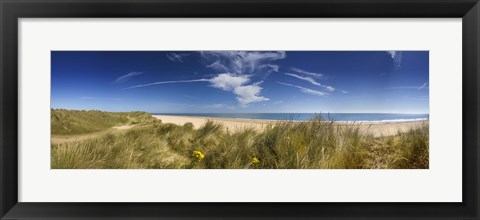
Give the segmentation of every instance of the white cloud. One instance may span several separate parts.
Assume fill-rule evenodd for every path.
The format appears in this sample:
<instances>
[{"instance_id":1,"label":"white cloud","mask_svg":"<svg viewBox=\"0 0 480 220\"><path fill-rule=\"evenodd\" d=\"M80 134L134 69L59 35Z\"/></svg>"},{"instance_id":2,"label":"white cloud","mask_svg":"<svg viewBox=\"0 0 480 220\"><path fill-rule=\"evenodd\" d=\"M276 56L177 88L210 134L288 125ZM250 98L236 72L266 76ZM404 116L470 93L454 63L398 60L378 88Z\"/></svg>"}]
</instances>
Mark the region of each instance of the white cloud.
<instances>
[{"instance_id":1,"label":"white cloud","mask_svg":"<svg viewBox=\"0 0 480 220\"><path fill-rule=\"evenodd\" d=\"M259 96L259 94L262 89L258 84L252 84L252 85L236 87L233 91L237 96L236 98L242 106L245 106L251 103L259 102L264 101L268 101L269 99L265 97Z\"/></svg>"},{"instance_id":2,"label":"white cloud","mask_svg":"<svg viewBox=\"0 0 480 220\"><path fill-rule=\"evenodd\" d=\"M282 51L267 52L249 51L200 51L201 56L207 64L207 67L219 71L223 72L227 72L238 75L241 74L253 74L261 72L262 70L265 71L265 67L270 67L268 71L278 71L278 66L267 63L273 61L283 59L286 57L286 53Z\"/></svg>"},{"instance_id":3,"label":"white cloud","mask_svg":"<svg viewBox=\"0 0 480 220\"><path fill-rule=\"evenodd\" d=\"M389 54L393 61L394 67L397 70L401 68L402 54L402 52L398 51L385 51Z\"/></svg>"},{"instance_id":4,"label":"white cloud","mask_svg":"<svg viewBox=\"0 0 480 220\"><path fill-rule=\"evenodd\" d=\"M326 96L331 94L323 92L322 91L314 90L303 87L296 85L280 82L277 81L277 83L288 86L293 87L300 89L301 92L308 94L319 96Z\"/></svg>"},{"instance_id":5,"label":"white cloud","mask_svg":"<svg viewBox=\"0 0 480 220\"><path fill-rule=\"evenodd\" d=\"M345 90L340 91L345 94L348 94L349 92Z\"/></svg>"},{"instance_id":6,"label":"white cloud","mask_svg":"<svg viewBox=\"0 0 480 220\"><path fill-rule=\"evenodd\" d=\"M227 73L223 73L218 75L210 80L212 87L218 88L223 90L230 91L234 90L235 88L240 86L248 82L249 82L249 80L248 76L244 75L245 76L235 76L231 74Z\"/></svg>"},{"instance_id":7,"label":"white cloud","mask_svg":"<svg viewBox=\"0 0 480 220\"><path fill-rule=\"evenodd\" d=\"M208 68L211 68L217 70L217 71L228 72L228 68L222 64L220 64L222 63L218 60L214 62L209 65L205 66Z\"/></svg>"},{"instance_id":8,"label":"white cloud","mask_svg":"<svg viewBox=\"0 0 480 220\"><path fill-rule=\"evenodd\" d=\"M237 101L243 106L245 106L251 103L259 102L264 101L270 100L266 97L258 96L262 89L260 86L261 82L250 85L244 85L250 81L250 80L248 75L244 75L236 76L232 74L227 73L223 73L218 75L210 80L212 87L218 88L227 91L232 91L236 96Z\"/></svg>"},{"instance_id":9,"label":"white cloud","mask_svg":"<svg viewBox=\"0 0 480 220\"><path fill-rule=\"evenodd\" d=\"M335 91L335 88L331 86L327 86L323 87L328 91L331 92Z\"/></svg>"},{"instance_id":10,"label":"white cloud","mask_svg":"<svg viewBox=\"0 0 480 220\"><path fill-rule=\"evenodd\" d=\"M263 69L267 69L267 71L269 71L268 69L270 69L270 71L277 72L279 71L279 67L278 65L270 64L263 64L265 65L261 65L259 68Z\"/></svg>"},{"instance_id":11,"label":"white cloud","mask_svg":"<svg viewBox=\"0 0 480 220\"><path fill-rule=\"evenodd\" d=\"M321 79L325 76L323 75L324 74L311 72L297 68L292 67L291 70L298 73L310 76L318 79Z\"/></svg>"},{"instance_id":12,"label":"white cloud","mask_svg":"<svg viewBox=\"0 0 480 220\"><path fill-rule=\"evenodd\" d=\"M142 84L129 87L125 88L126 89L130 89L144 87L156 85L166 84L181 83L185 83L202 82L208 82L211 80L209 79L195 79L193 80L186 80L168 81L162 81L145 84Z\"/></svg>"},{"instance_id":13,"label":"white cloud","mask_svg":"<svg viewBox=\"0 0 480 220\"><path fill-rule=\"evenodd\" d=\"M212 87L234 93L238 102L244 107L251 103L270 100L260 95L262 88L259 83L249 84L252 78L258 74L264 78L272 72L278 72L279 66L270 62L286 58L286 53L282 51L264 52L260 51L201 51L200 55L207 68L222 72L212 78L187 80L169 81L163 81L129 87L129 89L163 84L176 83L209 82ZM182 58L190 54L170 53L166 55L171 61L182 62Z\"/></svg>"},{"instance_id":14,"label":"white cloud","mask_svg":"<svg viewBox=\"0 0 480 220\"><path fill-rule=\"evenodd\" d=\"M267 98L259 95L262 89L259 83L248 85L251 78L260 76L262 78L266 78L271 72L278 72L280 66L271 63L274 61L286 58L286 53L282 51L262 52L264 51L202 51L200 54L207 67L223 73L211 79L212 87L218 88L226 91L230 91L234 93L238 102L243 106L253 103L270 100Z\"/></svg>"},{"instance_id":15,"label":"white cloud","mask_svg":"<svg viewBox=\"0 0 480 220\"><path fill-rule=\"evenodd\" d=\"M184 58L190 55L191 54L185 53L172 53L174 52L166 54L166 57L170 60L174 62L182 62L183 64L183 58Z\"/></svg>"},{"instance_id":16,"label":"white cloud","mask_svg":"<svg viewBox=\"0 0 480 220\"><path fill-rule=\"evenodd\" d=\"M287 75L303 80L309 82L314 85L321 86L323 85L318 82L316 82L313 78L306 76L302 76L294 74L289 73L285 73L285 75Z\"/></svg>"},{"instance_id":17,"label":"white cloud","mask_svg":"<svg viewBox=\"0 0 480 220\"><path fill-rule=\"evenodd\" d=\"M212 87L226 91L233 92L236 96L237 101L244 107L251 103L259 102L264 101L268 101L269 99L265 97L259 95L262 89L259 85L263 82L258 82L250 85L246 85L250 80L249 75L235 75L228 73L222 73L210 79L198 79L188 80L166 81L162 81L146 84L137 85L126 88L126 89L130 89L164 84L183 83L204 82L210 82Z\"/></svg>"},{"instance_id":18,"label":"white cloud","mask_svg":"<svg viewBox=\"0 0 480 220\"><path fill-rule=\"evenodd\" d=\"M397 51L386 51L391 57L393 60L395 58L396 52Z\"/></svg>"},{"instance_id":19,"label":"white cloud","mask_svg":"<svg viewBox=\"0 0 480 220\"><path fill-rule=\"evenodd\" d=\"M335 91L335 88L331 86L324 85L318 82L314 79L312 77L306 76L302 76L295 74L289 73L285 73L286 75L294 77L298 79L300 79L308 82L314 85L319 86L323 88L329 92L331 92Z\"/></svg>"},{"instance_id":20,"label":"white cloud","mask_svg":"<svg viewBox=\"0 0 480 220\"><path fill-rule=\"evenodd\" d=\"M113 83L123 83L128 81L131 77L140 75L143 73L141 72L130 72L130 73L123 75L114 80Z\"/></svg>"}]
</instances>

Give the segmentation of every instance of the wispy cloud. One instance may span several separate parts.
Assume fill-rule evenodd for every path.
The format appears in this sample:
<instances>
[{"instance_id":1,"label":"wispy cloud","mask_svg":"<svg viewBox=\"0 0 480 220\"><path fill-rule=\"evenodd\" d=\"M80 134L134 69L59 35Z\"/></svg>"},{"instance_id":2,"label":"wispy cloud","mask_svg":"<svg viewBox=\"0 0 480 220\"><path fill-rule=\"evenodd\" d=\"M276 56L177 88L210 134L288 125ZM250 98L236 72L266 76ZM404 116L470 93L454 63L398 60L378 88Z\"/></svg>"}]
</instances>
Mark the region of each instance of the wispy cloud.
<instances>
[{"instance_id":1,"label":"wispy cloud","mask_svg":"<svg viewBox=\"0 0 480 220\"><path fill-rule=\"evenodd\" d=\"M123 83L128 81L131 77L140 75L143 73L141 72L130 72L130 73L123 75L117 78L112 82L115 83Z\"/></svg>"},{"instance_id":2,"label":"wispy cloud","mask_svg":"<svg viewBox=\"0 0 480 220\"><path fill-rule=\"evenodd\" d=\"M202 82L208 82L211 80L209 79L194 79L192 80L185 80L167 81L160 81L146 84L142 84L129 87L125 88L126 89L130 89L144 87L157 85L166 84L181 83L185 83Z\"/></svg>"},{"instance_id":3,"label":"wispy cloud","mask_svg":"<svg viewBox=\"0 0 480 220\"><path fill-rule=\"evenodd\" d=\"M348 94L349 92L345 90L340 91L345 94Z\"/></svg>"},{"instance_id":4,"label":"wispy cloud","mask_svg":"<svg viewBox=\"0 0 480 220\"><path fill-rule=\"evenodd\" d=\"M270 64L264 64L259 66L260 69L269 71L278 72L280 67L278 65Z\"/></svg>"},{"instance_id":5,"label":"wispy cloud","mask_svg":"<svg viewBox=\"0 0 480 220\"><path fill-rule=\"evenodd\" d=\"M191 54L185 53L172 53L174 52L166 54L166 57L170 60L174 62L179 62L183 63L183 59Z\"/></svg>"},{"instance_id":6,"label":"wispy cloud","mask_svg":"<svg viewBox=\"0 0 480 220\"><path fill-rule=\"evenodd\" d=\"M402 52L398 51L387 51L387 52L390 56L392 58L395 70L397 70L401 68L402 56Z\"/></svg>"},{"instance_id":7,"label":"wispy cloud","mask_svg":"<svg viewBox=\"0 0 480 220\"><path fill-rule=\"evenodd\" d=\"M425 82L425 83L421 85L421 86L417 88L417 90L421 90L422 89L427 88L428 82Z\"/></svg>"},{"instance_id":8,"label":"wispy cloud","mask_svg":"<svg viewBox=\"0 0 480 220\"><path fill-rule=\"evenodd\" d=\"M318 82L316 82L313 78L306 76L302 76L290 73L285 73L285 75L291 76L296 78L299 79L306 81L314 85L318 86L322 86L323 85Z\"/></svg>"},{"instance_id":9,"label":"wispy cloud","mask_svg":"<svg viewBox=\"0 0 480 220\"><path fill-rule=\"evenodd\" d=\"M251 103L259 102L264 101L268 101L269 99L265 97L259 95L262 89L259 85L263 82L259 82L249 85L246 84L251 81L250 80L248 75L238 76L232 74L224 73L216 76L210 79L204 79L181 80L171 81L162 81L145 84L137 85L125 88L126 89L131 89L165 84L184 83L209 82L212 87L226 91L233 92L236 96L237 101L243 106L245 106Z\"/></svg>"},{"instance_id":10,"label":"wispy cloud","mask_svg":"<svg viewBox=\"0 0 480 220\"><path fill-rule=\"evenodd\" d=\"M282 51L273 51L269 52L255 51L202 51L200 54L207 68L210 68L221 73L211 79L212 87L233 92L236 96L237 101L244 107L251 103L254 103L263 101L267 101L270 99L259 95L262 89L261 82L250 84L251 79L255 77L265 79L271 72L278 72L280 67L272 62L286 58L286 53Z\"/></svg>"},{"instance_id":11,"label":"wispy cloud","mask_svg":"<svg viewBox=\"0 0 480 220\"><path fill-rule=\"evenodd\" d=\"M324 75L320 73L316 73L304 70L298 68L292 67L291 70L298 73L310 76L315 78L320 79L324 78Z\"/></svg>"},{"instance_id":12,"label":"wispy cloud","mask_svg":"<svg viewBox=\"0 0 480 220\"><path fill-rule=\"evenodd\" d=\"M426 89L430 88L428 86L428 82L423 83L422 85L418 86L404 86L390 87L386 89L414 89L419 90Z\"/></svg>"},{"instance_id":13,"label":"wispy cloud","mask_svg":"<svg viewBox=\"0 0 480 220\"><path fill-rule=\"evenodd\" d=\"M396 53L396 51L386 51L391 57L393 59L395 57Z\"/></svg>"},{"instance_id":14,"label":"wispy cloud","mask_svg":"<svg viewBox=\"0 0 480 220\"><path fill-rule=\"evenodd\" d=\"M278 71L278 66L269 63L269 62L286 58L286 53L282 51L265 52L251 51L201 51L200 54L206 64L206 67L222 72L227 72L233 74L253 74L265 71Z\"/></svg>"},{"instance_id":15,"label":"wispy cloud","mask_svg":"<svg viewBox=\"0 0 480 220\"><path fill-rule=\"evenodd\" d=\"M326 96L330 94L321 91L309 89L301 86L291 84L280 82L276 82L282 85L293 87L300 89L301 92L308 94L319 96Z\"/></svg>"},{"instance_id":16,"label":"wispy cloud","mask_svg":"<svg viewBox=\"0 0 480 220\"><path fill-rule=\"evenodd\" d=\"M228 72L228 68L219 61L221 60L217 60L208 65L206 65L207 68L211 68L216 70L219 71L224 72Z\"/></svg>"},{"instance_id":17,"label":"wispy cloud","mask_svg":"<svg viewBox=\"0 0 480 220\"><path fill-rule=\"evenodd\" d=\"M297 74L289 73L285 73L285 75L291 76L298 79L306 81L314 85L321 87L329 92L331 92L335 91L335 88L331 86L321 84L320 82L316 81L313 77L307 76L302 76Z\"/></svg>"},{"instance_id":18,"label":"wispy cloud","mask_svg":"<svg viewBox=\"0 0 480 220\"><path fill-rule=\"evenodd\" d=\"M249 104L269 100L269 98L260 95L262 89L261 85L262 81L254 83L251 82L253 78L260 76L264 78L272 72L278 72L280 67L270 62L286 58L286 53L282 51L265 52L251 51L201 51L200 56L206 67L220 72L210 77L199 79L186 80L164 81L156 82L128 87L129 89L165 84L180 83L209 82L211 87L231 92L235 95L237 100L242 107L245 107ZM170 53L166 55L171 61L182 62L182 58L190 54Z\"/></svg>"}]
</instances>

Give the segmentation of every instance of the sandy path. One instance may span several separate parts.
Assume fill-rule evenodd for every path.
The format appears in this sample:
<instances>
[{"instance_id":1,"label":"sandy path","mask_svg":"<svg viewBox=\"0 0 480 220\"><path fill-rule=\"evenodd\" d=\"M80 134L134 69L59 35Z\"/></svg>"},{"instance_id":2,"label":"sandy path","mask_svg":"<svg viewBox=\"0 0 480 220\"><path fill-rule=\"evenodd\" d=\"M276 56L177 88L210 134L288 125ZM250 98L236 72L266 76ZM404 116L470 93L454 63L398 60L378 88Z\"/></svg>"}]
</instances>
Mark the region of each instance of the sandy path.
<instances>
[{"instance_id":1,"label":"sandy path","mask_svg":"<svg viewBox=\"0 0 480 220\"><path fill-rule=\"evenodd\" d=\"M59 144L72 141L77 141L95 138L104 135L108 133L117 133L128 130L135 127L134 125L124 125L120 126L115 126L110 129L102 131L87 134L75 135L51 135L51 144Z\"/></svg>"},{"instance_id":2,"label":"sandy path","mask_svg":"<svg viewBox=\"0 0 480 220\"><path fill-rule=\"evenodd\" d=\"M124 125L120 126L114 126L113 129L120 130L127 130L132 128L136 126L133 125Z\"/></svg>"},{"instance_id":3,"label":"sandy path","mask_svg":"<svg viewBox=\"0 0 480 220\"><path fill-rule=\"evenodd\" d=\"M209 120L214 122L223 124L228 130L234 131L246 128L251 128L255 129L260 130L266 127L267 125L277 123L274 121L252 120L244 119L216 118L195 117L191 116L182 116L160 115L155 115L153 116L163 121L161 123L170 123L180 125L182 125L189 122L193 124L194 128L198 128L200 127ZM355 123L354 126L359 126L362 131L367 132L376 136L380 136L393 135L400 131L406 131L412 128L420 126L423 122L392 122L390 123L377 123L373 124L365 123ZM338 123L338 126L344 126L344 123Z\"/></svg>"}]
</instances>

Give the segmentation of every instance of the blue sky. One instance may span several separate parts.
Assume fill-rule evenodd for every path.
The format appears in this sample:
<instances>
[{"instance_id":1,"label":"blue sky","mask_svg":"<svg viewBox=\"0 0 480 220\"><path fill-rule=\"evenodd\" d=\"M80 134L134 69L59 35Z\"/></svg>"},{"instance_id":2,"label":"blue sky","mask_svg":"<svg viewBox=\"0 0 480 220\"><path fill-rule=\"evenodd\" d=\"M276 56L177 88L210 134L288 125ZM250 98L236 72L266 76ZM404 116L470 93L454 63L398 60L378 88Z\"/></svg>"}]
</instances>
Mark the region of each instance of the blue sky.
<instances>
[{"instance_id":1,"label":"blue sky","mask_svg":"<svg viewBox=\"0 0 480 220\"><path fill-rule=\"evenodd\" d=\"M51 91L52 108L57 108L112 111L145 111L155 113L275 113L428 113L429 85L429 51L51 51L52 85Z\"/></svg>"}]
</instances>

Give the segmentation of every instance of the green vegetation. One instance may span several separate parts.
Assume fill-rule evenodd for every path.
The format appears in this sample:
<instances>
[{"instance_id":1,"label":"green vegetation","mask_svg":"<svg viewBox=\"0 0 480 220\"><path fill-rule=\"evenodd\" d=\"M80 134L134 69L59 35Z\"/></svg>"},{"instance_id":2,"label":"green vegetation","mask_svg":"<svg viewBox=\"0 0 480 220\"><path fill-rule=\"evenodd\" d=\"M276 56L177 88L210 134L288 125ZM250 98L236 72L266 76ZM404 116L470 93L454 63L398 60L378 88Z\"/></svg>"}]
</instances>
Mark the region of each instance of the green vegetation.
<instances>
[{"instance_id":1,"label":"green vegetation","mask_svg":"<svg viewBox=\"0 0 480 220\"><path fill-rule=\"evenodd\" d=\"M114 126L146 124L154 122L158 120L146 112L139 112L117 113L105 112L94 110L86 111L80 110L51 109L51 135L64 135L85 134L104 130Z\"/></svg>"},{"instance_id":2,"label":"green vegetation","mask_svg":"<svg viewBox=\"0 0 480 220\"><path fill-rule=\"evenodd\" d=\"M52 168L84 169L105 168L166 168L175 169L179 168L252 169L329 169L402 168L428 168L429 155L428 148L429 133L428 122L418 128L392 136L377 137L364 133L355 125L338 126L331 121L326 121L321 118L316 118L304 123L300 123L288 121L269 126L262 131L249 129L233 132L223 129L222 125L209 122L198 129L194 129L192 124L188 123L182 126L171 124L152 123L148 125L134 128L122 134L106 134L96 138L80 141L66 142L52 146ZM114 117L123 118L114 113L104 113L96 112L95 116L106 114L106 117ZM83 125L82 127L94 128L94 125ZM139 113L121 113L126 114L142 115Z\"/></svg>"}]
</instances>

